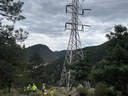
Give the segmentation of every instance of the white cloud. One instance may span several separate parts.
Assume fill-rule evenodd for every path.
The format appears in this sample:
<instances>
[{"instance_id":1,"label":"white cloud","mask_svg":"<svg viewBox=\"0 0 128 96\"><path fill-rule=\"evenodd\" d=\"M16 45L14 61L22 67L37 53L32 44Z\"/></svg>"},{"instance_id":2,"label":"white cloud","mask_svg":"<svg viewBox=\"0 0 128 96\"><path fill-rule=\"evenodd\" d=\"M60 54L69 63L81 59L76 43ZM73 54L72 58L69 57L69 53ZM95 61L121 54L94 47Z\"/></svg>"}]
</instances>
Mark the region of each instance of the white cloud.
<instances>
[{"instance_id":1,"label":"white cloud","mask_svg":"<svg viewBox=\"0 0 128 96\"><path fill-rule=\"evenodd\" d=\"M27 47L37 44L42 44L47 45L50 49L54 51L58 50L62 50L67 48L68 36L56 37L50 37L44 34L40 34L32 33L34 34L30 34L30 35L26 41L24 43L26 46Z\"/></svg>"}]
</instances>

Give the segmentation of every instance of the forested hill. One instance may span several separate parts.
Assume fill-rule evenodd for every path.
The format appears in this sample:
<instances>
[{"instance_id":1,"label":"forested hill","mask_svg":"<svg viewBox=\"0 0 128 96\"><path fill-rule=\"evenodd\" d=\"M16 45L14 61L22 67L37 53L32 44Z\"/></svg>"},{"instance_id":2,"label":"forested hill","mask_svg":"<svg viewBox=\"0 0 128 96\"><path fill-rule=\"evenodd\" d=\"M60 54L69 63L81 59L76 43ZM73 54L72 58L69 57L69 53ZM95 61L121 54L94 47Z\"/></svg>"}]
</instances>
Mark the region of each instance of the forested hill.
<instances>
[{"instance_id":1,"label":"forested hill","mask_svg":"<svg viewBox=\"0 0 128 96\"><path fill-rule=\"evenodd\" d=\"M100 61L105 57L107 49L108 49L107 46L108 42L106 42L102 44L101 45L88 47L83 48L84 55L88 58L88 63L93 64L91 65L95 64Z\"/></svg>"},{"instance_id":2,"label":"forested hill","mask_svg":"<svg viewBox=\"0 0 128 96\"><path fill-rule=\"evenodd\" d=\"M60 51L54 51L55 54L60 57L64 57L66 52L66 50L62 50Z\"/></svg>"},{"instance_id":3,"label":"forested hill","mask_svg":"<svg viewBox=\"0 0 128 96\"><path fill-rule=\"evenodd\" d=\"M48 46L40 44L38 44L27 48L27 52L29 57L35 54L39 54L44 60L45 63L49 63L54 61L58 59L59 58L54 52L50 50Z\"/></svg>"},{"instance_id":4,"label":"forested hill","mask_svg":"<svg viewBox=\"0 0 128 96\"><path fill-rule=\"evenodd\" d=\"M51 51L46 45L37 44L37 45L32 46L28 48L27 48L29 56L31 56L31 55L36 53L37 54L38 54L45 59L43 60L47 62L49 63L53 63L58 61L60 59L58 58L63 58L65 56L66 50L58 51L54 51L56 52ZM106 43L96 46L87 47L83 48L83 53L84 51L85 57L86 55L89 61L89 63L94 64L99 61L102 60L103 57L105 56L106 48L107 43ZM63 60L62 61L63 63Z\"/></svg>"},{"instance_id":5,"label":"forested hill","mask_svg":"<svg viewBox=\"0 0 128 96\"><path fill-rule=\"evenodd\" d=\"M46 66L45 66L44 70L48 76L52 76L52 79L50 80L45 80L47 81L51 81L46 83L50 83L57 84L58 80L59 82L60 77L59 77L61 74L61 70L63 66L64 59L64 55L66 51L64 50L62 51L53 52L58 55L56 56L60 56L60 58L56 60L53 62L52 62ZM107 48L107 44L108 44L107 42L98 46L94 46L88 47L83 48L83 51L88 60L88 64L92 66L93 66L98 62L99 62L103 59L106 54Z\"/></svg>"}]
</instances>

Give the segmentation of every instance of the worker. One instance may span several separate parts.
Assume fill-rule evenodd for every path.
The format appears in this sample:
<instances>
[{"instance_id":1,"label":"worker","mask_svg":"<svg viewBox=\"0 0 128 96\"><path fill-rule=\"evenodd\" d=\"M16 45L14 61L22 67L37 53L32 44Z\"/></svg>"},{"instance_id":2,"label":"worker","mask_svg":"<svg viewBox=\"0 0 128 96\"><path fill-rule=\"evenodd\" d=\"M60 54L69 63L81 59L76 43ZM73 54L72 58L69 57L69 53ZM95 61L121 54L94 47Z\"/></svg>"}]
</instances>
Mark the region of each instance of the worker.
<instances>
[{"instance_id":1,"label":"worker","mask_svg":"<svg viewBox=\"0 0 128 96\"><path fill-rule=\"evenodd\" d=\"M48 96L47 90L44 90L43 96Z\"/></svg>"},{"instance_id":2,"label":"worker","mask_svg":"<svg viewBox=\"0 0 128 96\"><path fill-rule=\"evenodd\" d=\"M51 89L50 94L50 96L54 96L54 91L55 90Z\"/></svg>"},{"instance_id":3,"label":"worker","mask_svg":"<svg viewBox=\"0 0 128 96\"><path fill-rule=\"evenodd\" d=\"M37 90L37 86L33 83L32 90L35 94L36 93L38 89Z\"/></svg>"},{"instance_id":4,"label":"worker","mask_svg":"<svg viewBox=\"0 0 128 96\"><path fill-rule=\"evenodd\" d=\"M29 83L28 86L26 88L27 94L29 95L31 91L31 85Z\"/></svg>"},{"instance_id":5,"label":"worker","mask_svg":"<svg viewBox=\"0 0 128 96\"><path fill-rule=\"evenodd\" d=\"M24 91L25 93L27 89L25 85L23 91L24 89Z\"/></svg>"},{"instance_id":6,"label":"worker","mask_svg":"<svg viewBox=\"0 0 128 96\"><path fill-rule=\"evenodd\" d=\"M43 84L42 88L42 92L44 95L45 88L45 84Z\"/></svg>"},{"instance_id":7,"label":"worker","mask_svg":"<svg viewBox=\"0 0 128 96\"><path fill-rule=\"evenodd\" d=\"M27 87L25 85L23 90L24 92L24 94L27 94Z\"/></svg>"}]
</instances>

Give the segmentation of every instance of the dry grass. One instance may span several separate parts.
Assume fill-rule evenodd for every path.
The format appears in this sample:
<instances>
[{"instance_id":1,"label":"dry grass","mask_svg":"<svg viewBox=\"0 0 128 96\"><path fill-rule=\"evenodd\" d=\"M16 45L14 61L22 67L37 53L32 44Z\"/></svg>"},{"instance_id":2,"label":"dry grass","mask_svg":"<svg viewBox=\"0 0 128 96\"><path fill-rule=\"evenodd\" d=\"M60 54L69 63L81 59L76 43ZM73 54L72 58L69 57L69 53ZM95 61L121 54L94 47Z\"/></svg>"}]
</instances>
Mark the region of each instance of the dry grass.
<instances>
[{"instance_id":1,"label":"dry grass","mask_svg":"<svg viewBox=\"0 0 128 96\"><path fill-rule=\"evenodd\" d=\"M14 89L11 89L11 93L8 93L8 90L6 89L2 90L0 90L0 96L42 96L42 91L38 90L37 93L33 94L35 93L30 93L29 95L25 95L23 92L23 91L16 89L18 90ZM53 88L55 92L55 96L66 96L66 88L62 87L61 88L57 87L53 87ZM49 88L47 91L48 92L48 96L49 96L50 90Z\"/></svg>"},{"instance_id":2,"label":"dry grass","mask_svg":"<svg viewBox=\"0 0 128 96\"><path fill-rule=\"evenodd\" d=\"M30 95L26 95L22 92L21 94L18 90L14 89L11 89L11 92L9 94L7 89L2 89L4 90L0 90L0 96L42 96L41 90L40 92L39 90L38 92L34 94L35 93L30 93Z\"/></svg>"}]
</instances>

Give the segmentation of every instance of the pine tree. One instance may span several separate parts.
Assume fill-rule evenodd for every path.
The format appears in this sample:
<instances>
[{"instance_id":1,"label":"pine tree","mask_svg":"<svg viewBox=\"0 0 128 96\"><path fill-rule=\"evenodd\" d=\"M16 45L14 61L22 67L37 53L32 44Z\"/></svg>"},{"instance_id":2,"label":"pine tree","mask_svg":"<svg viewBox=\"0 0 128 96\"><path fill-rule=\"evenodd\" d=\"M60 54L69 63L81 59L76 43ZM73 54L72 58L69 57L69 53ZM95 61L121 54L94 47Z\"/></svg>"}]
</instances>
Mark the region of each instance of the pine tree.
<instances>
[{"instance_id":1,"label":"pine tree","mask_svg":"<svg viewBox=\"0 0 128 96\"><path fill-rule=\"evenodd\" d=\"M11 85L15 78L15 77L19 77L23 75L22 73L24 69L25 59L25 50L18 45L16 41L17 38L14 36L15 30L14 31L14 26L16 22L17 21L25 19L25 17L21 15L22 10L23 2L17 1L19 2L16 2L12 0L0 0L0 16L1 14L0 23L0 76L3 78L0 81L0 88L9 87L9 93L10 91ZM11 22L12 22L13 25L3 25L2 22L3 19L5 19Z\"/></svg>"},{"instance_id":2,"label":"pine tree","mask_svg":"<svg viewBox=\"0 0 128 96\"><path fill-rule=\"evenodd\" d=\"M30 56L29 60L28 67L30 73L29 73L34 81L38 81L38 80L42 74L43 73L44 63L44 59L39 55L41 54L35 53L34 54Z\"/></svg>"}]
</instances>

